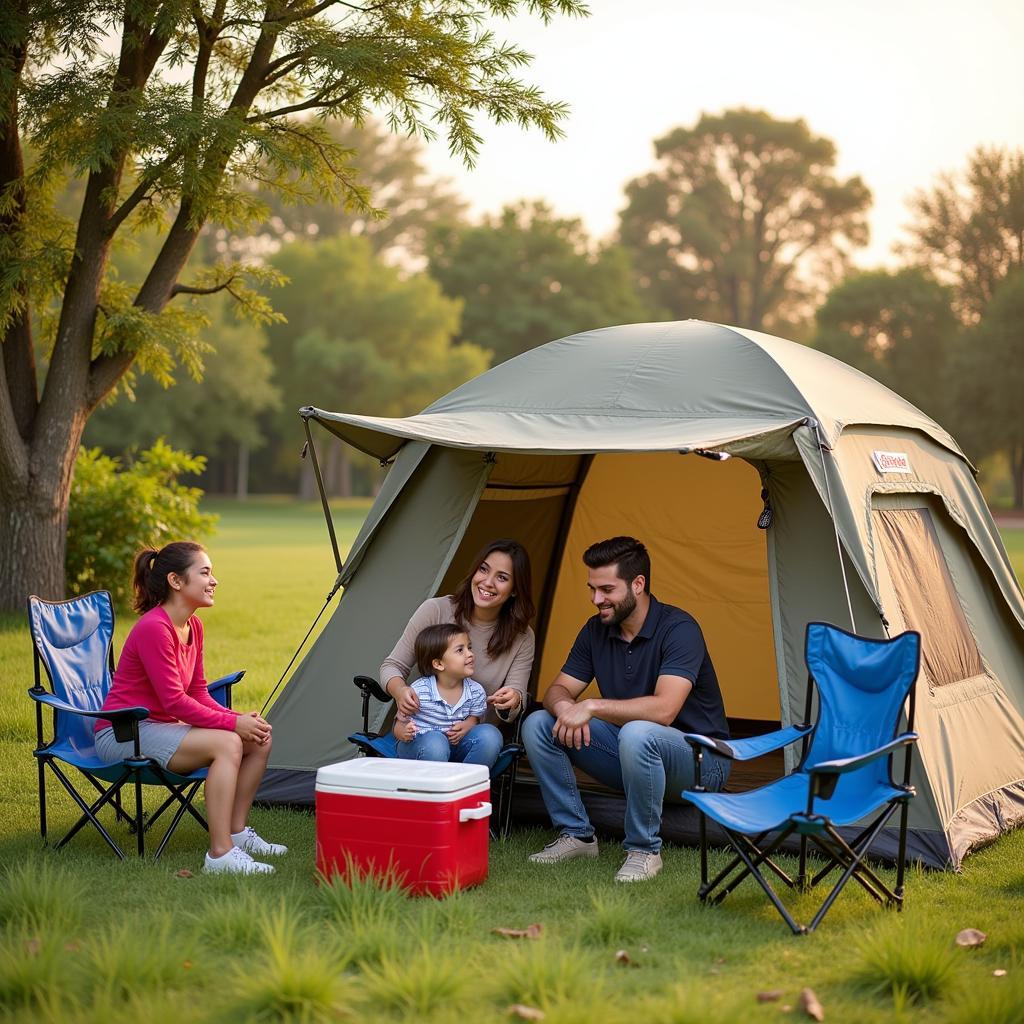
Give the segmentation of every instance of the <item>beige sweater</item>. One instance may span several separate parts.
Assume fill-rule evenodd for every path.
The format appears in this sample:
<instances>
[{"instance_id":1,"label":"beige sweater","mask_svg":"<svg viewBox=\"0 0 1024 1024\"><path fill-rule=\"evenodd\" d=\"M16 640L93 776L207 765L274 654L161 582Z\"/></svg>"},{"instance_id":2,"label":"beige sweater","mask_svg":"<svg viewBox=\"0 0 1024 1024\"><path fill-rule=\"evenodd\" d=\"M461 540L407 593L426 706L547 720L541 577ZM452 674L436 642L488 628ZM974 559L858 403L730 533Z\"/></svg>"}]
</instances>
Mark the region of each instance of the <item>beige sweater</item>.
<instances>
[{"instance_id":1,"label":"beige sweater","mask_svg":"<svg viewBox=\"0 0 1024 1024\"><path fill-rule=\"evenodd\" d=\"M529 627L513 644L511 648L495 659L487 653L487 646L494 629L495 623L469 623L468 631L475 657L474 679L481 684L488 695L506 685L522 692L524 703L535 652L535 638L533 630ZM381 665L379 673L382 688L391 679L397 676L408 682L419 675L415 668L414 645L417 634L427 626L456 621L451 597L439 597L425 600L413 614L391 653ZM493 707L488 707L487 721L496 724L500 721ZM513 720L520 713L518 708L509 715L508 720Z\"/></svg>"}]
</instances>

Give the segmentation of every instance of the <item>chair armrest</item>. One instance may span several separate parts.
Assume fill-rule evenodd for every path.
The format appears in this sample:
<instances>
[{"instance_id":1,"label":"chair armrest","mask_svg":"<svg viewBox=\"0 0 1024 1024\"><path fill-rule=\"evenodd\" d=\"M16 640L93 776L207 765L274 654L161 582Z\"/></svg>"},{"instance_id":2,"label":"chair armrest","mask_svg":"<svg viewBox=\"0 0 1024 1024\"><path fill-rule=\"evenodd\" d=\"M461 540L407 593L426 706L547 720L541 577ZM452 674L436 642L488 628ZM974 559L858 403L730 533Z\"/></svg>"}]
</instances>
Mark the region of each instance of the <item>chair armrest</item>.
<instances>
[{"instance_id":1,"label":"chair armrest","mask_svg":"<svg viewBox=\"0 0 1024 1024\"><path fill-rule=\"evenodd\" d=\"M760 736L727 741L710 738L700 734L684 733L684 737L693 747L701 747L729 760L745 761L773 751L804 738L813 731L814 725L795 725Z\"/></svg>"},{"instance_id":2,"label":"chair armrest","mask_svg":"<svg viewBox=\"0 0 1024 1024\"><path fill-rule=\"evenodd\" d=\"M805 769L812 775L841 775L858 769L869 763L891 754L901 748L916 742L919 734L915 732L909 732L900 735L890 742L878 748L857 756L821 762Z\"/></svg>"},{"instance_id":3,"label":"chair armrest","mask_svg":"<svg viewBox=\"0 0 1024 1024\"><path fill-rule=\"evenodd\" d=\"M113 722L120 721L143 720L149 717L150 711L143 707L135 707L112 710L90 711L77 708L61 700L51 693L30 688L27 692L32 699L39 703L47 705L55 710L88 718L103 719Z\"/></svg>"},{"instance_id":4,"label":"chair armrest","mask_svg":"<svg viewBox=\"0 0 1024 1024\"><path fill-rule=\"evenodd\" d=\"M382 703L386 703L392 700L391 696L383 690L378 680L372 677L364 675L358 675L353 678L353 684L365 694L370 694Z\"/></svg>"},{"instance_id":5,"label":"chair armrest","mask_svg":"<svg viewBox=\"0 0 1024 1024\"><path fill-rule=\"evenodd\" d=\"M207 688L211 696L229 710L232 706L231 688L245 676L245 670L240 670L233 673L226 675L208 683Z\"/></svg>"}]
</instances>

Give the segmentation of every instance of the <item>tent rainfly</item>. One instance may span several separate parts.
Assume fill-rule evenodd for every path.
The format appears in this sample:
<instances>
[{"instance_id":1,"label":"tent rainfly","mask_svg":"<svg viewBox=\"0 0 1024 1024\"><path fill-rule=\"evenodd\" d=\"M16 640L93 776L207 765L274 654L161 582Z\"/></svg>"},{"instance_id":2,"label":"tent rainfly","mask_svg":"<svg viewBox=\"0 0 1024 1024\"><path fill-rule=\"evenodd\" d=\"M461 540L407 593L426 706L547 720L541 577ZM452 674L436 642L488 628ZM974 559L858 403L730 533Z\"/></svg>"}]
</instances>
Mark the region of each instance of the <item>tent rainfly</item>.
<instances>
[{"instance_id":1,"label":"tent rainfly","mask_svg":"<svg viewBox=\"0 0 1024 1024\"><path fill-rule=\"evenodd\" d=\"M804 697L803 633L808 620L827 620L874 638L917 628L924 639L917 708L916 799L911 803L909 856L932 866L957 868L968 851L1024 820L1024 600L969 463L951 436L923 413L867 376L817 351L761 333L696 321L622 326L582 333L538 348L488 370L413 417L389 419L303 409L303 417L392 466L338 577L344 592L330 620L270 709L276 743L259 799L270 802L312 801L316 767L356 756L346 737L360 719L353 674L374 673L418 603L450 591L480 545L497 536L515 536L528 547L534 567L537 649L532 686L539 697L556 674L578 628L590 613L580 554L591 541L623 532L639 536L652 552L652 591L692 613L701 624L717 668L729 717L746 725L800 722ZM669 838L689 810L667 808L664 832ZM892 857L896 839L883 834L874 852Z\"/></svg>"}]
</instances>

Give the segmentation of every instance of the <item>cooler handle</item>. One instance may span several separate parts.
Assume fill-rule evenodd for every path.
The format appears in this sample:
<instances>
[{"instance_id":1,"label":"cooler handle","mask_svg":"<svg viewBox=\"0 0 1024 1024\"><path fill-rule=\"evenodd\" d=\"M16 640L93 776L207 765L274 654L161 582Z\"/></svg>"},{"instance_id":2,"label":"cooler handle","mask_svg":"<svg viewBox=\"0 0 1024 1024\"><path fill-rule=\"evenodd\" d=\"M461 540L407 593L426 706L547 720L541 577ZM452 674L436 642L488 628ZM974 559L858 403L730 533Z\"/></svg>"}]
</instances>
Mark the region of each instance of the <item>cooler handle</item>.
<instances>
[{"instance_id":1,"label":"cooler handle","mask_svg":"<svg viewBox=\"0 0 1024 1024\"><path fill-rule=\"evenodd\" d=\"M492 806L490 802L484 802L473 808L468 807L460 809L459 814L459 823L468 821L486 818L490 816L492 811Z\"/></svg>"}]
</instances>

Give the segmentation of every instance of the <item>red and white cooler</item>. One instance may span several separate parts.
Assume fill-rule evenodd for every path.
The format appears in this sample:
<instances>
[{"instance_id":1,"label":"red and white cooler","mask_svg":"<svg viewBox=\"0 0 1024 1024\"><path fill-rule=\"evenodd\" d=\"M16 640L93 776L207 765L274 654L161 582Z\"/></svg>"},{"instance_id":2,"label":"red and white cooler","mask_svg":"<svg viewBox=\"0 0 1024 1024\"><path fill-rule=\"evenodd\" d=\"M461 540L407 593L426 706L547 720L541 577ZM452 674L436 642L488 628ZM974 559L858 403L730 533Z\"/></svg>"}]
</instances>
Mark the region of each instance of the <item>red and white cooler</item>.
<instances>
[{"instance_id":1,"label":"red and white cooler","mask_svg":"<svg viewBox=\"0 0 1024 1024\"><path fill-rule=\"evenodd\" d=\"M316 780L317 867L323 875L346 874L350 866L361 873L385 874L392 870L412 894L441 894L477 884L487 878L490 805L490 780L486 766L365 757L320 767Z\"/></svg>"}]
</instances>

